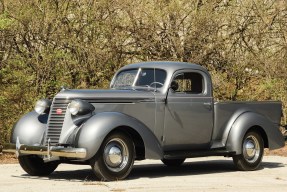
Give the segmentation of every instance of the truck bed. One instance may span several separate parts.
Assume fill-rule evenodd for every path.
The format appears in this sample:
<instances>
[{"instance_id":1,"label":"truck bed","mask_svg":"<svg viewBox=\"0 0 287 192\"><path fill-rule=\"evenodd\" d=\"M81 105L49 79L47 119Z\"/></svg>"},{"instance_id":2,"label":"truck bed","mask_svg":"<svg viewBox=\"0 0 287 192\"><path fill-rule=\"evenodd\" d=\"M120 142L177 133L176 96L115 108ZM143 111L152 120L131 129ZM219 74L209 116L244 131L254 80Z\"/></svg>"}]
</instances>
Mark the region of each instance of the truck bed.
<instances>
[{"instance_id":1,"label":"truck bed","mask_svg":"<svg viewBox=\"0 0 287 192\"><path fill-rule=\"evenodd\" d=\"M275 124L279 124L280 122L282 111L282 103L278 101L260 101L244 102L240 102L229 101L225 102L215 102L214 105L214 128L212 136L212 141L214 142L221 141L222 139L223 133L229 121L235 121L235 120L238 116L239 115L245 112L254 112L262 115L268 119Z\"/></svg>"}]
</instances>

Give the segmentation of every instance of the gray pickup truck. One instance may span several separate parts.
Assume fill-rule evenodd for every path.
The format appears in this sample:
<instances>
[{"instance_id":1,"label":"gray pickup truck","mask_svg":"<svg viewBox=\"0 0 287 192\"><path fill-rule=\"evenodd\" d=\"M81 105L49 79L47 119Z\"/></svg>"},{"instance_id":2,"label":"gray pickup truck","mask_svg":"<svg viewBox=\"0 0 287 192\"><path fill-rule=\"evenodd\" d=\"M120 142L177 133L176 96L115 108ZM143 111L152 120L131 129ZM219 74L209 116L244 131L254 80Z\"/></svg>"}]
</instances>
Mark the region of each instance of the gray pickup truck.
<instances>
[{"instance_id":1,"label":"gray pickup truck","mask_svg":"<svg viewBox=\"0 0 287 192\"><path fill-rule=\"evenodd\" d=\"M258 168L262 160L264 148L276 149L284 146L284 138L279 129L279 125L281 117L281 102L272 101L260 102L214 102L211 77L207 70L200 65L178 62L144 62L125 66L117 72L111 82L109 90L72 90L63 88L52 100L44 99L36 101L35 110L23 116L14 126L10 144L2 145L0 151L16 153L21 166L28 174L40 176L52 173L60 163L83 164L89 164L99 179L109 181L123 179L128 176L134 164L134 160L155 159L161 160L166 166L180 166L186 158L209 156L221 156L232 157L235 165L240 170L254 170Z\"/></svg>"}]
</instances>

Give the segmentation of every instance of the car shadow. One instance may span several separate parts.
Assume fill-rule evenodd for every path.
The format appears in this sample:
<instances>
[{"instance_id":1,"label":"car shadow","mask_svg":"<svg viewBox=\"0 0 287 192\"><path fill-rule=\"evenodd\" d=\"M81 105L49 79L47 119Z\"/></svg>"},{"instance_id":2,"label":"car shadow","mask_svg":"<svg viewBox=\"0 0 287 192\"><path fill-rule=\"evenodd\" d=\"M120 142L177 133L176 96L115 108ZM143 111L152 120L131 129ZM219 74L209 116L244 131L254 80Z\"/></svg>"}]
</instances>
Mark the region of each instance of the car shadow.
<instances>
[{"instance_id":1,"label":"car shadow","mask_svg":"<svg viewBox=\"0 0 287 192\"><path fill-rule=\"evenodd\" d=\"M203 161L187 162L182 165L178 167L172 167L166 166L162 164L152 164L134 165L134 166L129 176L126 180L132 180L145 177L152 178L156 178L168 176L177 176L196 175L211 174L229 172L235 172L237 171L234 165L232 160L211 160L207 161ZM27 174L24 174L20 176L12 176L17 177L34 179L39 180L39 179L44 180L55 180L59 181L63 180L67 180L75 182L94 181L98 181L98 180L91 169L85 169L80 170L56 171L51 174L52 175L41 177L31 176ZM264 168L274 169L286 166L282 163L270 162L262 162L260 169L266 169Z\"/></svg>"},{"instance_id":2,"label":"car shadow","mask_svg":"<svg viewBox=\"0 0 287 192\"><path fill-rule=\"evenodd\" d=\"M208 161L204 161L188 162L178 167L170 167L163 165L158 164L140 165L134 167L128 179L134 179L142 177L157 178L157 177L170 176L174 176L197 175L211 174L229 172L234 172L238 171L235 167L232 160L212 160ZM261 166L259 170L266 168L272 169L282 167L284 167L284 164L280 163L272 162L262 162Z\"/></svg>"}]
</instances>

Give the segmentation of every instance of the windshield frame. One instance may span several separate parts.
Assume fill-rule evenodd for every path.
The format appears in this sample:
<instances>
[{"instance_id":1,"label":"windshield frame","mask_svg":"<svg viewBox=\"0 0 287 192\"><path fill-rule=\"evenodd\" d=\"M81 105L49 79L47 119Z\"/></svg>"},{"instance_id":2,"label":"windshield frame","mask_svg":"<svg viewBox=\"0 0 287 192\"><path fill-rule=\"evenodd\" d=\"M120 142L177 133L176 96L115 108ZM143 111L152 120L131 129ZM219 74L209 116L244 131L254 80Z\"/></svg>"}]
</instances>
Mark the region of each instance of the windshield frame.
<instances>
[{"instance_id":1,"label":"windshield frame","mask_svg":"<svg viewBox=\"0 0 287 192\"><path fill-rule=\"evenodd\" d=\"M140 72L142 71L142 68L139 68L137 71L137 73L133 83L132 82L132 87L133 87L137 86L135 85L138 80ZM125 70L128 71L130 70ZM131 68L131 70L132 70L132 69ZM119 74L120 74L120 73L119 72Z\"/></svg>"},{"instance_id":2,"label":"windshield frame","mask_svg":"<svg viewBox=\"0 0 287 192\"><path fill-rule=\"evenodd\" d=\"M131 68L118 71L114 76L111 82L110 87L112 89L116 89L121 90L119 89L125 90L130 90L128 89L136 90L140 90L138 89L145 90L150 90L154 91L161 90L165 87L165 85L167 82L168 72L164 69L160 68L156 68L146 67L148 68L142 67L138 67L140 68ZM154 86L156 87L152 87L148 85L136 85L137 81L138 82L140 74L143 70L154 70L154 80L156 80L156 75L155 77L156 72L155 71L157 70L162 71L165 73L165 77L163 83L164 84L160 87ZM131 71L133 70L137 70L137 72L132 84L131 85L115 87L115 82L119 74L120 74L125 71Z\"/></svg>"}]
</instances>

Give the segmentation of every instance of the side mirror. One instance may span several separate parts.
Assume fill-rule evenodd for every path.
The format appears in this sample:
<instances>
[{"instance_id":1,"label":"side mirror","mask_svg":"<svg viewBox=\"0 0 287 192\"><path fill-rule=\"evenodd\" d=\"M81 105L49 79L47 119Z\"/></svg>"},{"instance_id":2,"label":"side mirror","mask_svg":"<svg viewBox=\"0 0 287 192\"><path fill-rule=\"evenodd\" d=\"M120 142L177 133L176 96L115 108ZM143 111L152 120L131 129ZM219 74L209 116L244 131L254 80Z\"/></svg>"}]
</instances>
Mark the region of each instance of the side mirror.
<instances>
[{"instance_id":1,"label":"side mirror","mask_svg":"<svg viewBox=\"0 0 287 192\"><path fill-rule=\"evenodd\" d=\"M169 91L169 89L170 89L175 92L179 87L178 83L176 81L172 81L170 87L168 89L167 94L166 92L165 104L167 104L167 99Z\"/></svg>"},{"instance_id":2,"label":"side mirror","mask_svg":"<svg viewBox=\"0 0 287 192\"><path fill-rule=\"evenodd\" d=\"M171 84L170 88L174 91L176 91L179 87L178 83L176 81L172 81Z\"/></svg>"}]
</instances>

